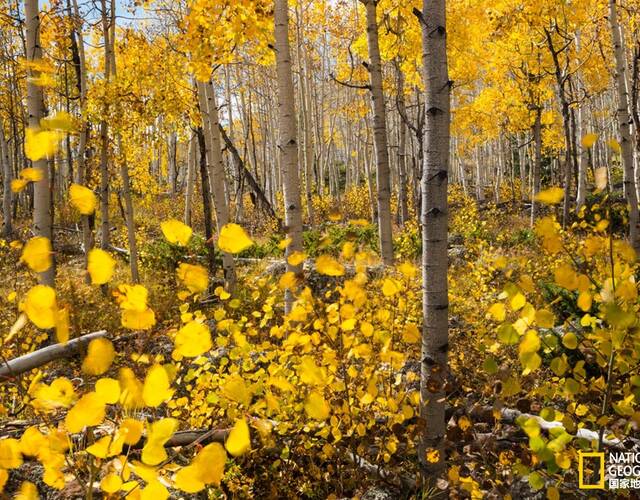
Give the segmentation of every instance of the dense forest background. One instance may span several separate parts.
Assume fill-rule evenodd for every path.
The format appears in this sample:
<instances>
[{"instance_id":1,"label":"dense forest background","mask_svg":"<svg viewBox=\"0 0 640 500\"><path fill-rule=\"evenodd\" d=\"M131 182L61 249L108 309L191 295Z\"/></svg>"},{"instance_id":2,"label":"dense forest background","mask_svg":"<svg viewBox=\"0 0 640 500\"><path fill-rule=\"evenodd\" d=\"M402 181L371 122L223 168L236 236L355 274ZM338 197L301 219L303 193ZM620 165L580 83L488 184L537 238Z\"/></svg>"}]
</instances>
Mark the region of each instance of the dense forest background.
<instances>
[{"instance_id":1,"label":"dense forest background","mask_svg":"<svg viewBox=\"0 0 640 500\"><path fill-rule=\"evenodd\" d=\"M639 451L640 341L638 278L640 169L640 4L635 0L501 0L490 4L479 0L152 0L130 4L107 0L0 0L0 161L2 232L0 243L0 487L4 498L336 498L612 498L633 488L586 459L588 453Z\"/></svg>"}]
</instances>

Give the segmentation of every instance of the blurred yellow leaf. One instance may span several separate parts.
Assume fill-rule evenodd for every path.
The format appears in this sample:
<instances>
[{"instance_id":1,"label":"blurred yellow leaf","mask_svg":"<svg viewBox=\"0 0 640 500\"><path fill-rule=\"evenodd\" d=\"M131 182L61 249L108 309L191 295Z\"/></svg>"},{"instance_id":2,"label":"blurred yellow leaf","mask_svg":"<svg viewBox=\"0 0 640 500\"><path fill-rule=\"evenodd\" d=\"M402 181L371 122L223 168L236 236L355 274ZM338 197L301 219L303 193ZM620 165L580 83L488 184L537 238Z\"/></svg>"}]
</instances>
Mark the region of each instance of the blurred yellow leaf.
<instances>
[{"instance_id":1,"label":"blurred yellow leaf","mask_svg":"<svg viewBox=\"0 0 640 500\"><path fill-rule=\"evenodd\" d=\"M48 238L41 236L37 236L32 238L24 245L21 257L21 261L25 262L31 270L38 273L42 273L50 268L52 264L52 248L51 243Z\"/></svg>"},{"instance_id":2,"label":"blurred yellow leaf","mask_svg":"<svg viewBox=\"0 0 640 500\"><path fill-rule=\"evenodd\" d=\"M239 253L253 245L254 243L241 226L234 223L228 223L221 228L218 240L218 247L224 252L235 254Z\"/></svg>"},{"instance_id":3,"label":"blurred yellow leaf","mask_svg":"<svg viewBox=\"0 0 640 500\"><path fill-rule=\"evenodd\" d=\"M97 198L92 190L84 186L73 183L69 189L69 199L71 204L83 215L90 215L95 211L97 204Z\"/></svg>"}]
</instances>

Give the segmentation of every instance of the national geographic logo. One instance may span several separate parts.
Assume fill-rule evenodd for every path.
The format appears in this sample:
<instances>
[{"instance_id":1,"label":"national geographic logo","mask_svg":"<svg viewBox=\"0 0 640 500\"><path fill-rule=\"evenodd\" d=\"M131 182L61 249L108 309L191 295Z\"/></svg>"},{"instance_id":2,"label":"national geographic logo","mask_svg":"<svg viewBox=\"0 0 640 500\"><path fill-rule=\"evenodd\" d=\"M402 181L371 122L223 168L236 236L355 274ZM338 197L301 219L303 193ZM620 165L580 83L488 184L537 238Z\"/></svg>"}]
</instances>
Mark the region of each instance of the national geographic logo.
<instances>
[{"instance_id":1,"label":"national geographic logo","mask_svg":"<svg viewBox=\"0 0 640 500\"><path fill-rule=\"evenodd\" d=\"M579 452L579 489L635 489L640 489L640 452L610 452L606 454L602 452ZM586 469L592 472L587 473Z\"/></svg>"}]
</instances>

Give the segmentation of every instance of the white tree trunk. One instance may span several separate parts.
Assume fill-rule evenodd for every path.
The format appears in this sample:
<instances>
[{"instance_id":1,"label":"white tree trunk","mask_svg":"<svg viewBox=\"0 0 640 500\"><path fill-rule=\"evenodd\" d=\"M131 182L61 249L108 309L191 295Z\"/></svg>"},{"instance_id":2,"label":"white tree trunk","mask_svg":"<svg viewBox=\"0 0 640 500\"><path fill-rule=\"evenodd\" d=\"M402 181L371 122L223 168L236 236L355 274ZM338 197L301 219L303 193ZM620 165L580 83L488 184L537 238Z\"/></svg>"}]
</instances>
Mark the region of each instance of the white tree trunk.
<instances>
[{"instance_id":1,"label":"white tree trunk","mask_svg":"<svg viewBox=\"0 0 640 500\"><path fill-rule=\"evenodd\" d=\"M624 179L625 193L629 208L629 240L636 252L640 255L640 237L638 229L638 201L634 181L635 181L633 155L633 144L631 139L628 100L628 93L625 74L626 66L625 57L623 52L621 30L617 17L616 0L609 0L609 19L616 65L615 72L616 87L618 98L618 108L617 112L618 126L624 171Z\"/></svg>"},{"instance_id":2,"label":"white tree trunk","mask_svg":"<svg viewBox=\"0 0 640 500\"><path fill-rule=\"evenodd\" d=\"M13 234L12 217L13 193L11 189L12 174L12 167L9 153L8 144L5 137L4 124L0 120L0 161L2 165L3 195L2 205L3 213L3 223L2 234L5 238Z\"/></svg>"},{"instance_id":3,"label":"white tree trunk","mask_svg":"<svg viewBox=\"0 0 640 500\"><path fill-rule=\"evenodd\" d=\"M278 146L281 166L283 173L283 184L285 212L285 223L288 236L291 240L286 252L287 256L296 251L302 251L303 244L302 237L302 209L300 195L300 180L298 166L298 155L296 122L292 66L289 41L289 13L287 0L275 0L274 22L276 63L278 95L279 125L279 141ZM299 276L303 273L301 265L293 266L287 262L287 270ZM291 292L287 289L285 299L285 308L288 313L292 305L292 299Z\"/></svg>"},{"instance_id":4,"label":"white tree trunk","mask_svg":"<svg viewBox=\"0 0 640 500\"><path fill-rule=\"evenodd\" d=\"M393 264L393 251L391 209L390 202L391 198L390 175L385 104L384 99L382 69L379 42L377 18L377 0L360 0L364 3L366 10L368 50L369 60L370 86L372 101L374 140L376 155L377 198L380 251L383 262L388 265Z\"/></svg>"},{"instance_id":5,"label":"white tree trunk","mask_svg":"<svg viewBox=\"0 0 640 500\"><path fill-rule=\"evenodd\" d=\"M223 226L230 222L226 193L226 180L222 155L217 104L212 82L198 82L197 85L199 102L203 125L209 171L209 181L216 218L217 230L219 234ZM223 252L222 254L223 268L226 286L229 291L233 290L235 283L235 265L233 255Z\"/></svg>"},{"instance_id":6,"label":"white tree trunk","mask_svg":"<svg viewBox=\"0 0 640 500\"><path fill-rule=\"evenodd\" d=\"M421 185L422 193L421 221L422 231L423 320L421 374L421 404L420 413L425 423L425 427L419 455L426 474L432 484L446 465L444 443L446 430L445 419L445 383L448 371L448 294L447 271L448 206L447 195L450 134L450 86L447 61L445 0L424 0L422 17L423 75L425 86L425 114L424 161ZM438 450L438 460L434 462L426 461L425 452L430 449Z\"/></svg>"},{"instance_id":7,"label":"white tree trunk","mask_svg":"<svg viewBox=\"0 0 640 500\"><path fill-rule=\"evenodd\" d=\"M47 158L32 162L33 167L40 171L42 177L40 181L34 182L34 211L33 218L35 235L47 237L52 242L52 215L50 175ZM42 52L40 44L40 28L38 0L25 0L26 34L27 61L41 60ZM44 115L44 101L42 87L32 84L30 79L37 79L40 73L31 67L28 72L27 87L27 100L28 122L29 127L33 129L39 129L41 119ZM47 271L40 273L38 278L40 283L54 287L55 273L55 268L53 264Z\"/></svg>"}]
</instances>

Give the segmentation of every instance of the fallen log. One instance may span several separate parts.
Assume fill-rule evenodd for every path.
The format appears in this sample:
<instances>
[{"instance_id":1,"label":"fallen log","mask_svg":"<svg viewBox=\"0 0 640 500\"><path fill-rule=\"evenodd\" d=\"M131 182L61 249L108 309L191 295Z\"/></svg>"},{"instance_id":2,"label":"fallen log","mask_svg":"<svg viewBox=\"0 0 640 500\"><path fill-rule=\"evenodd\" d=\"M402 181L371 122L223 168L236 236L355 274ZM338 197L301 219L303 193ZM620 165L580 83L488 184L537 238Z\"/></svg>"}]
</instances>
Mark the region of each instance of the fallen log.
<instances>
[{"instance_id":1,"label":"fallen log","mask_svg":"<svg viewBox=\"0 0 640 500\"><path fill-rule=\"evenodd\" d=\"M518 418L530 419L531 418L535 420L543 431L548 431L554 428L560 428L566 430L564 424L559 421L548 421L537 415L522 412L516 409L500 408L500 423L514 424ZM640 440L629 437L622 439L615 438L609 439L605 437L602 442L606 446L613 449L622 450L628 450L629 446L624 443L633 443L633 447L640 448ZM472 419L477 420L489 421L494 420L493 411L498 409L487 406L472 408L470 415ZM583 428L579 428L575 433L575 437L585 439L589 441L598 441L599 437L599 432ZM610 433L605 431L605 436Z\"/></svg>"},{"instance_id":2,"label":"fallen log","mask_svg":"<svg viewBox=\"0 0 640 500\"><path fill-rule=\"evenodd\" d=\"M72 339L65 343L57 343L8 361L4 361L0 362L0 379L14 377L57 359L69 357L75 354L85 346L92 340L107 336L106 330L100 330Z\"/></svg>"}]
</instances>

